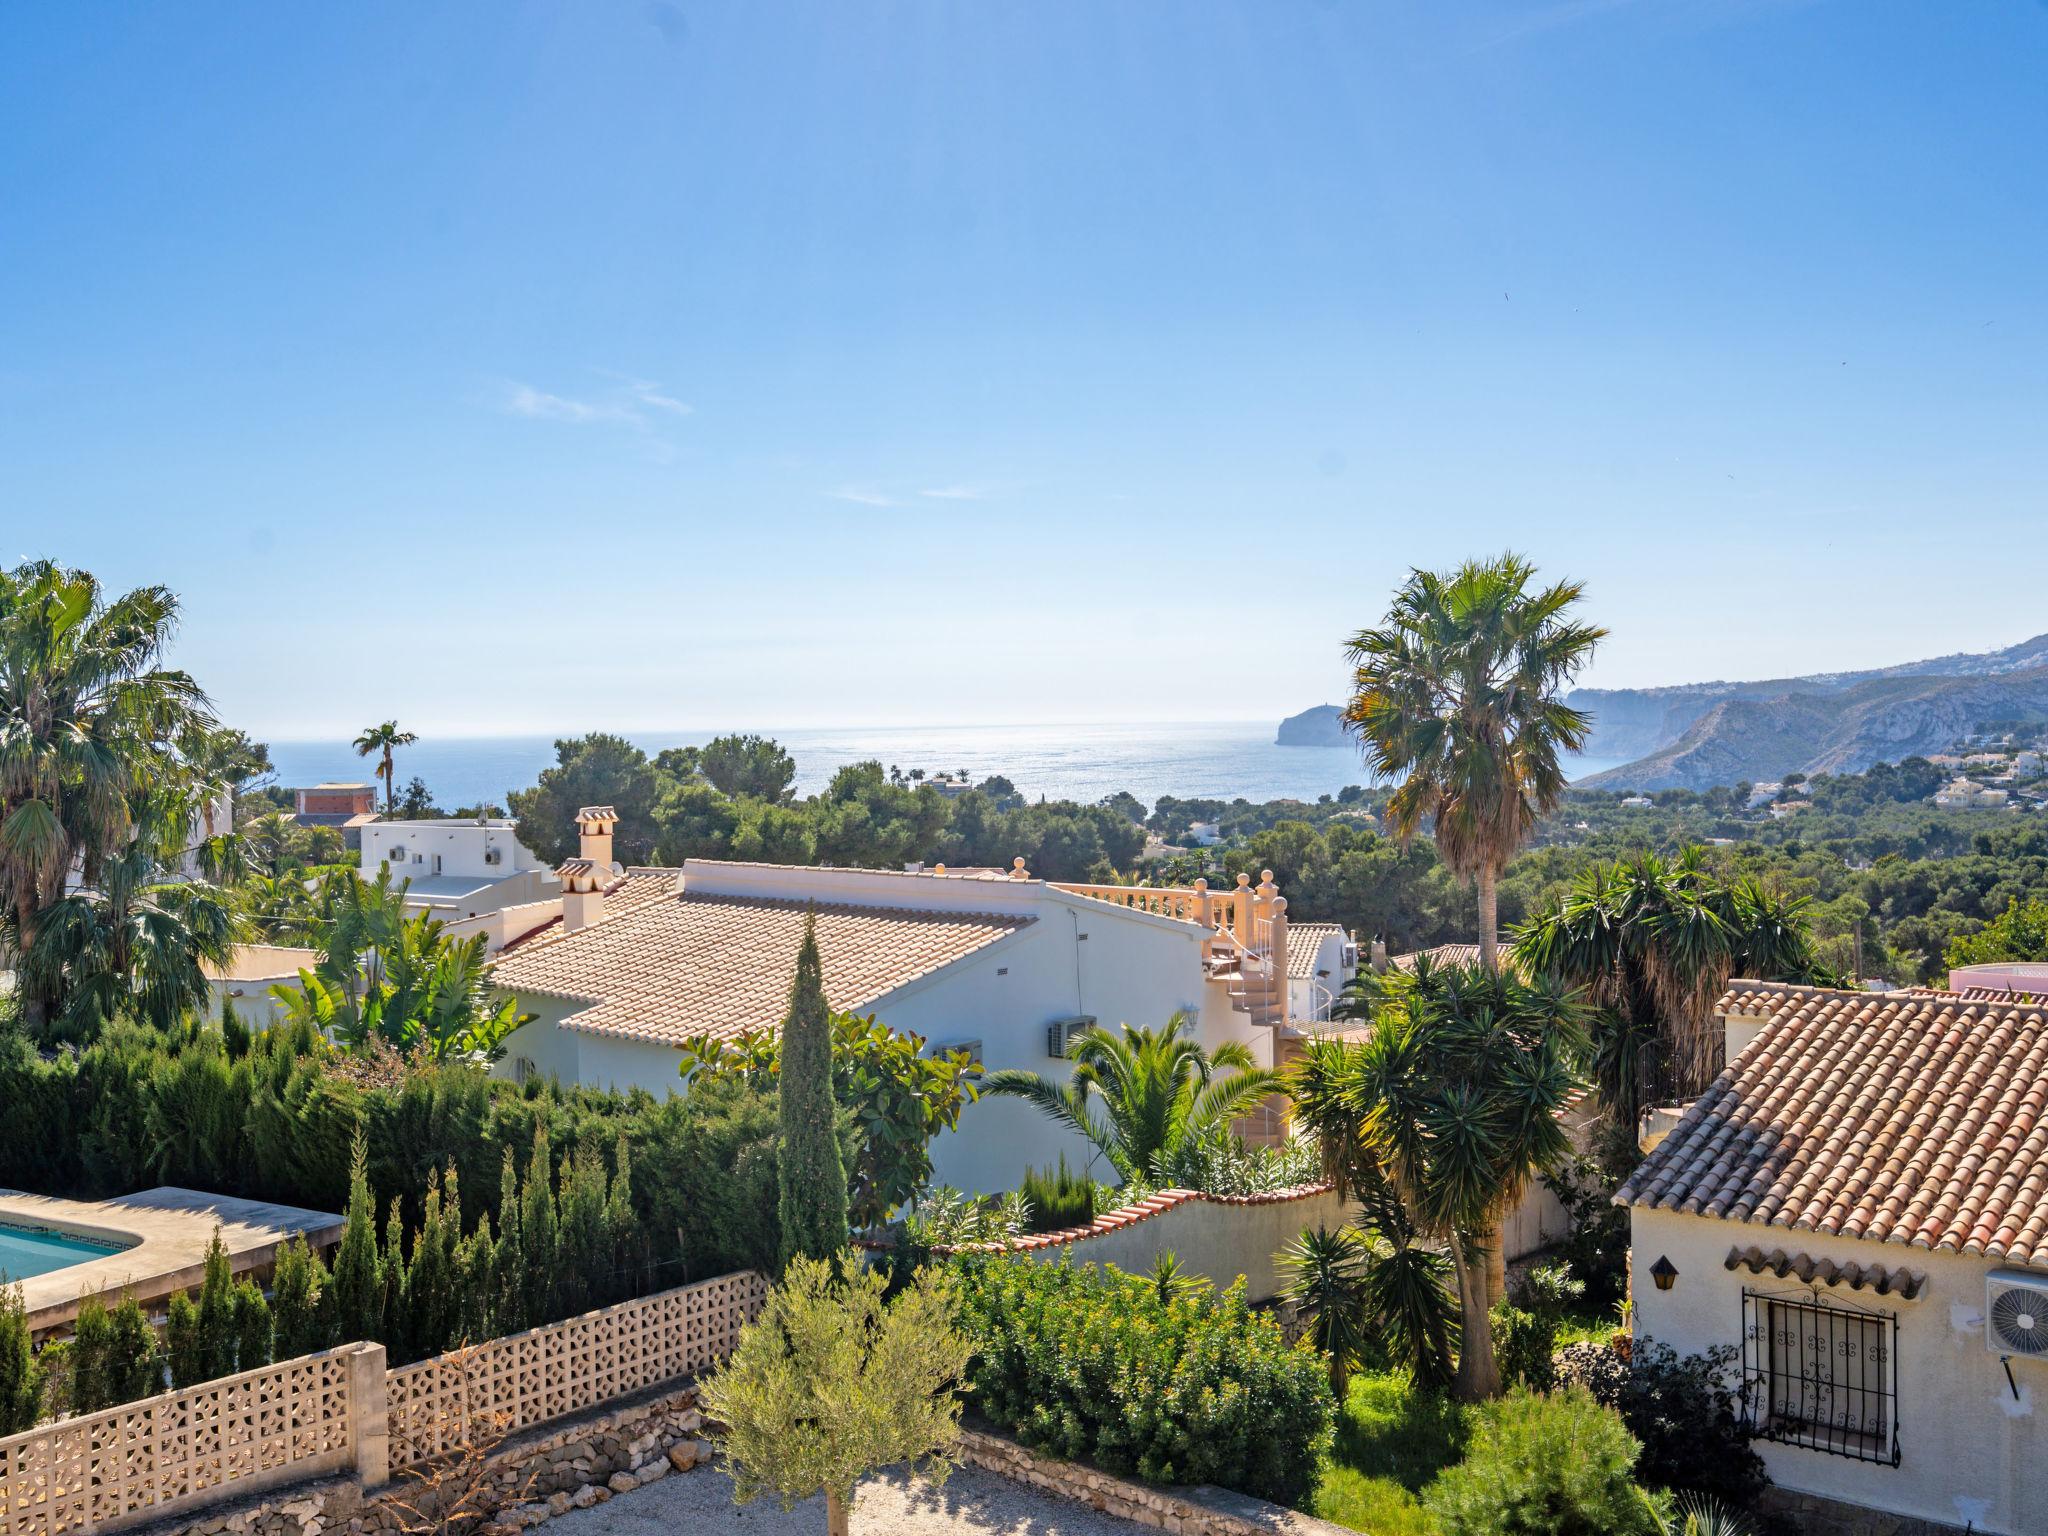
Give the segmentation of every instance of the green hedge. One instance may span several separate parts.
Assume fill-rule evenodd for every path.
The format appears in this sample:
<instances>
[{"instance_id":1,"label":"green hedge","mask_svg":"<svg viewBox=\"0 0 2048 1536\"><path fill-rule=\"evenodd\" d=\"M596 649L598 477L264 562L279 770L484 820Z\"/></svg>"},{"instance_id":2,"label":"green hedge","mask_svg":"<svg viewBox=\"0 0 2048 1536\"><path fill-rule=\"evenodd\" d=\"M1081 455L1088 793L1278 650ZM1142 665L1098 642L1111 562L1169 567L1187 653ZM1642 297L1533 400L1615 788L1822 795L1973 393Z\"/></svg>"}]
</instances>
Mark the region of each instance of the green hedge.
<instances>
[{"instance_id":1,"label":"green hedge","mask_svg":"<svg viewBox=\"0 0 2048 1536\"><path fill-rule=\"evenodd\" d=\"M551 1149L553 1179L569 1188L578 1157L616 1166L622 1140L631 1161L627 1197L645 1238L636 1288L660 1288L740 1268L773 1266L779 1244L775 1213L776 1116L773 1092L745 1082L706 1084L701 1092L664 1098L496 1080L464 1064L416 1064L397 1081L364 1085L350 1061L304 1028L283 1027L250 1040L195 1026L167 1033L119 1025L82 1052L40 1056L20 1037L0 1033L0 1103L8 1106L8 1135L0 1140L0 1187L97 1200L165 1183L336 1212L350 1197L350 1146L359 1127L367 1140L369 1186L380 1218L395 1200L408 1233L425 1225L429 1184L452 1169L462 1194L465 1232L487 1217L494 1231L503 1231L502 1173L509 1152L523 1172L538 1137Z\"/></svg>"},{"instance_id":2,"label":"green hedge","mask_svg":"<svg viewBox=\"0 0 2048 1536\"><path fill-rule=\"evenodd\" d=\"M1157 1483L1213 1484L1291 1505L1307 1498L1330 1443L1335 1406L1322 1358L1305 1344L1288 1345L1272 1317L1247 1307L1242 1280L1223 1294L1164 1297L1149 1282L1108 1269L1042 1263L1012 1256L969 1256L952 1261L960 1282L962 1327L977 1344L971 1375L974 1410L1036 1448Z\"/></svg>"}]
</instances>

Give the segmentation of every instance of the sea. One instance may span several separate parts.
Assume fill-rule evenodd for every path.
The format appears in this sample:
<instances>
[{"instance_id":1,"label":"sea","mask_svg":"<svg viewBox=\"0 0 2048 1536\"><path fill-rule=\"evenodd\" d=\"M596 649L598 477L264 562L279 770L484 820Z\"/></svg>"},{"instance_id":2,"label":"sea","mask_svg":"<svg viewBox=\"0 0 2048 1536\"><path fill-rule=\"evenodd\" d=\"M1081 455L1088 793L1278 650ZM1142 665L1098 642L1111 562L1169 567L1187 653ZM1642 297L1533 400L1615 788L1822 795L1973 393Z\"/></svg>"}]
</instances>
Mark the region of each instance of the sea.
<instances>
[{"instance_id":1,"label":"sea","mask_svg":"<svg viewBox=\"0 0 2048 1536\"><path fill-rule=\"evenodd\" d=\"M1168 724L1055 724L769 730L795 760L799 796L821 791L841 766L866 759L929 774L965 771L974 781L1001 774L1029 799L1096 801L1125 790L1150 807L1161 797L1312 801L1369 779L1355 746L1277 746L1271 722L1207 722ZM508 790L530 786L556 759L553 736L422 737L394 755L399 786L418 776L443 808L506 802ZM270 742L278 783L295 787L331 780L368 780L372 763L357 756L347 740ZM649 755L672 746L702 744L718 732L627 733ZM1568 766L1575 779L1618 765L1616 760L1576 758Z\"/></svg>"}]
</instances>

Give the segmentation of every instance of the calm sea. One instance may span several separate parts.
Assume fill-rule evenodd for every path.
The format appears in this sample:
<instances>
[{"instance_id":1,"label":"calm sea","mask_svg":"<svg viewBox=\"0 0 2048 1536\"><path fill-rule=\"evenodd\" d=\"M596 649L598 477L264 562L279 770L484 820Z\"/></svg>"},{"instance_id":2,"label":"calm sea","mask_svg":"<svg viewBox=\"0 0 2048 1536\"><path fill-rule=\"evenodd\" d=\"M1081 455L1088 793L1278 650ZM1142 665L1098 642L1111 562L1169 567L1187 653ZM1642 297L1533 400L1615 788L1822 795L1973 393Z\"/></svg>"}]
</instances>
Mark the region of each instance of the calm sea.
<instances>
[{"instance_id":1,"label":"calm sea","mask_svg":"<svg viewBox=\"0 0 2048 1536\"><path fill-rule=\"evenodd\" d=\"M798 794L817 792L845 764L868 759L929 773L966 771L975 779L1004 774L1027 796L1090 802L1124 790L1149 805L1166 794L1185 798L1314 799L1365 779L1355 748L1278 747L1273 723L1189 723L812 729L764 732L781 742L796 760ZM444 808L488 801L503 804L509 789L530 786L555 759L552 737L424 738L396 755L398 782L421 777ZM280 783L293 787L330 779L367 780L369 765L343 741L274 741L269 745ZM633 734L633 741L651 754L669 746L702 744L712 733ZM1570 767L1575 777L1616 765L1610 760L1578 759Z\"/></svg>"}]
</instances>

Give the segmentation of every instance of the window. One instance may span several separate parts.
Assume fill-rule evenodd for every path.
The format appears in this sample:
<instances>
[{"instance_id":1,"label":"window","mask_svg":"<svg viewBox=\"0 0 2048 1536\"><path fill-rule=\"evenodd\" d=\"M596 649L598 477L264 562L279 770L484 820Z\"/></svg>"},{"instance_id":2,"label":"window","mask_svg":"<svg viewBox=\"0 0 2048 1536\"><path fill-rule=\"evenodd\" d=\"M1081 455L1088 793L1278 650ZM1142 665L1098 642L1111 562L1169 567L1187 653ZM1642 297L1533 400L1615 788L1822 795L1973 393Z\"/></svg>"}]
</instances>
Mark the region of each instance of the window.
<instances>
[{"instance_id":1,"label":"window","mask_svg":"<svg viewBox=\"0 0 2048 1536\"><path fill-rule=\"evenodd\" d=\"M1895 1369L1897 1322L1895 1314L1857 1309L1820 1300L1810 1293L1776 1296L1744 1289L1743 1398L1746 1416L1760 1438L1806 1447L1862 1461L1898 1466L1900 1460Z\"/></svg>"}]
</instances>

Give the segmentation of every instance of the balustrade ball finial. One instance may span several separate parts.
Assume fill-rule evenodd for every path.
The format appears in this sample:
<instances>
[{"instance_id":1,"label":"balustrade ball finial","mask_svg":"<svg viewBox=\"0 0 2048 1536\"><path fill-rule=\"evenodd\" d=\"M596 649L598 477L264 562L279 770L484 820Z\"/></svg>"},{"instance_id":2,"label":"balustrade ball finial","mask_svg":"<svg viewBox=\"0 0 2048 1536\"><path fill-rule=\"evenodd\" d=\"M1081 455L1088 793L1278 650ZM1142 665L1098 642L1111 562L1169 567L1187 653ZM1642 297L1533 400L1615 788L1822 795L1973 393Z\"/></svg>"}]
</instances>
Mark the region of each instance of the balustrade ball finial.
<instances>
[{"instance_id":1,"label":"balustrade ball finial","mask_svg":"<svg viewBox=\"0 0 2048 1536\"><path fill-rule=\"evenodd\" d=\"M1209 887L1205 877L1198 877L1192 882L1192 888L1196 891L1202 893L1206 893Z\"/></svg>"},{"instance_id":2,"label":"balustrade ball finial","mask_svg":"<svg viewBox=\"0 0 2048 1536\"><path fill-rule=\"evenodd\" d=\"M1239 888L1244 888L1249 886L1251 882L1249 874L1241 872L1236 877L1236 883Z\"/></svg>"}]
</instances>

